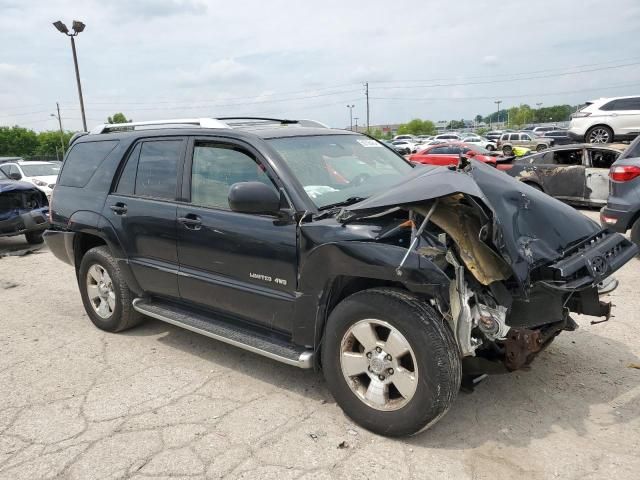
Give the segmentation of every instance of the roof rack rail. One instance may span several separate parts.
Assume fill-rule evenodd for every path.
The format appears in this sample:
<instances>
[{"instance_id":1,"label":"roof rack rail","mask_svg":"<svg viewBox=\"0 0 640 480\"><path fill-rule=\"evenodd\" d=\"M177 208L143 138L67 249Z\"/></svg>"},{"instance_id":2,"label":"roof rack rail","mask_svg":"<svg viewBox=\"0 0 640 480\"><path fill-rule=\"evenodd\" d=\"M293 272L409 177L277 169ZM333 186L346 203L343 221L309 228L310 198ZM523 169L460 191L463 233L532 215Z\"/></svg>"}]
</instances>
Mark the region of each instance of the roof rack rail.
<instances>
[{"instance_id":1,"label":"roof rack rail","mask_svg":"<svg viewBox=\"0 0 640 480\"><path fill-rule=\"evenodd\" d=\"M182 126L194 126L202 128L222 128L226 129L230 128L229 125L217 119L211 118L197 118L193 119L175 119L148 121L133 122L114 124L100 124L89 132L91 134L101 134L115 131L134 130L138 127L149 127Z\"/></svg>"},{"instance_id":2,"label":"roof rack rail","mask_svg":"<svg viewBox=\"0 0 640 480\"><path fill-rule=\"evenodd\" d=\"M282 119L266 117L218 117L217 119L228 123L232 127L245 127L275 124L284 125L288 125L295 124L304 127L329 128L328 126L317 121L311 120L304 120Z\"/></svg>"}]
</instances>

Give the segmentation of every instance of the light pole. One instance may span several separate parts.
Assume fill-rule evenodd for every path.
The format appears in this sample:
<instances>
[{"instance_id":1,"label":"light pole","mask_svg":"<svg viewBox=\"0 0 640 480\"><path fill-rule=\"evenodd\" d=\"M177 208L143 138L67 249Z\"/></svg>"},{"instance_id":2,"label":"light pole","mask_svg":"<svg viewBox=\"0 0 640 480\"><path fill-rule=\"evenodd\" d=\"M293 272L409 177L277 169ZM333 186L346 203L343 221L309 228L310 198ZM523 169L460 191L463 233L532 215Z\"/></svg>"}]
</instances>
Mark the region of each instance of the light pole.
<instances>
[{"instance_id":1,"label":"light pole","mask_svg":"<svg viewBox=\"0 0 640 480\"><path fill-rule=\"evenodd\" d=\"M356 106L354 105L346 105L347 108L349 108L350 114L350 131L353 131L353 108Z\"/></svg>"},{"instance_id":2,"label":"light pole","mask_svg":"<svg viewBox=\"0 0 640 480\"><path fill-rule=\"evenodd\" d=\"M539 113L540 107L541 107L543 103L541 102L537 102L536 104L538 111L535 116L539 119L538 120L540 119Z\"/></svg>"},{"instance_id":3,"label":"light pole","mask_svg":"<svg viewBox=\"0 0 640 480\"><path fill-rule=\"evenodd\" d=\"M497 120L499 124L500 122L500 104L503 102L500 100L495 101L494 102L497 106Z\"/></svg>"},{"instance_id":4,"label":"light pole","mask_svg":"<svg viewBox=\"0 0 640 480\"><path fill-rule=\"evenodd\" d=\"M358 132L358 119L359 119L358 117L354 117L355 123L355 131Z\"/></svg>"},{"instance_id":5,"label":"light pole","mask_svg":"<svg viewBox=\"0 0 640 480\"><path fill-rule=\"evenodd\" d=\"M88 130L87 128L84 105L82 92L79 71L74 37L81 33L85 28L85 24L74 19L72 26L73 32L69 32L68 28L63 22L59 21L54 22L53 24L58 31L70 37L74 62L76 79L80 105L84 132Z\"/></svg>"},{"instance_id":6,"label":"light pole","mask_svg":"<svg viewBox=\"0 0 640 480\"><path fill-rule=\"evenodd\" d=\"M60 110L58 101L56 103L57 111L57 115L53 113L49 116L57 118L59 125L60 136L63 158L65 153L64 140L64 133L62 125Z\"/></svg>"}]
</instances>

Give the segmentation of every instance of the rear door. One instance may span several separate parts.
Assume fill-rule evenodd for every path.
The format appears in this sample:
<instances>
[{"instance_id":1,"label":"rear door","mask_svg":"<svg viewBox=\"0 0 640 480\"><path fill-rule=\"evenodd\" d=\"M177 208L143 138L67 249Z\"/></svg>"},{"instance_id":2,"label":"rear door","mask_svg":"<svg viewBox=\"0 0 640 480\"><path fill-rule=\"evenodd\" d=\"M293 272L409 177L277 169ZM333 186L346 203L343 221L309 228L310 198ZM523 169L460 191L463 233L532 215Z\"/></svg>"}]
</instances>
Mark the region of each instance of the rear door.
<instances>
[{"instance_id":1,"label":"rear door","mask_svg":"<svg viewBox=\"0 0 640 480\"><path fill-rule=\"evenodd\" d=\"M179 137L166 137L140 140L133 146L121 171L118 182L114 190L107 198L103 214L112 225L125 251L133 273L143 290L149 294L179 298L177 277L178 271L176 217L176 198L182 171L187 140Z\"/></svg>"},{"instance_id":2,"label":"rear door","mask_svg":"<svg viewBox=\"0 0 640 480\"><path fill-rule=\"evenodd\" d=\"M246 144L228 139L196 138L191 141L185 169L182 194L183 201L178 207L178 253L180 265L179 288L183 299L240 319L285 332L291 332L293 303L297 281L297 224L278 221L272 216L231 212L228 203L228 193L232 185L239 182L258 181L279 189L259 153Z\"/></svg>"},{"instance_id":3,"label":"rear door","mask_svg":"<svg viewBox=\"0 0 640 480\"><path fill-rule=\"evenodd\" d=\"M613 150L601 148L588 148L586 175L585 201L593 204L600 205L606 204L609 192L609 169L621 153Z\"/></svg>"}]
</instances>

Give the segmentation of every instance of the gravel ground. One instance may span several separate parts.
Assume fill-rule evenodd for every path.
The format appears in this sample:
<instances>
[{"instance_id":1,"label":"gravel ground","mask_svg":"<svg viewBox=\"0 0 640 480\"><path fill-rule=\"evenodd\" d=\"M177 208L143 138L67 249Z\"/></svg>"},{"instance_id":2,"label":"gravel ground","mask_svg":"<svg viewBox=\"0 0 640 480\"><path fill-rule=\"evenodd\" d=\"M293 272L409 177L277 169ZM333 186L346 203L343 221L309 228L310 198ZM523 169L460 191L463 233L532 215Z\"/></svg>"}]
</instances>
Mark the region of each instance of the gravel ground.
<instances>
[{"instance_id":1,"label":"gravel ground","mask_svg":"<svg viewBox=\"0 0 640 480\"><path fill-rule=\"evenodd\" d=\"M154 320L123 334L106 334L93 327L83 309L72 270L44 249L32 255L0 258L0 478L10 480L52 478L92 479L141 478L267 478L288 479L371 478L504 479L523 478L638 479L640 474L640 371L630 366L640 364L638 275L639 259L632 260L617 276L622 285L609 296L615 305L615 317L608 323L591 326L588 318L576 317L581 329L564 333L534 362L532 370L486 379L473 394L460 394L453 408L435 427L414 438L391 440L368 433L347 419L331 398L320 374L286 366ZM0 239L0 250L25 246L20 239Z\"/></svg>"}]
</instances>

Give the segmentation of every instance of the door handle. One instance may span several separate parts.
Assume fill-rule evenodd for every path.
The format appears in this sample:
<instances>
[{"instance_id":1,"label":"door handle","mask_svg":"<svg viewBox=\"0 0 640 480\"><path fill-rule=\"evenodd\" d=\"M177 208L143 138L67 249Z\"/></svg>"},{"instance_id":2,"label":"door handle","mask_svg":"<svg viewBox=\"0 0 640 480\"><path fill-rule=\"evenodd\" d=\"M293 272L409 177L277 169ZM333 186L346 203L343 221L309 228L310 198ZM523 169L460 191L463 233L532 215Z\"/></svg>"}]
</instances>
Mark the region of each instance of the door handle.
<instances>
[{"instance_id":1,"label":"door handle","mask_svg":"<svg viewBox=\"0 0 640 480\"><path fill-rule=\"evenodd\" d=\"M122 215L126 214L127 210L127 205L123 203L119 202L109 207L116 215Z\"/></svg>"},{"instance_id":2,"label":"door handle","mask_svg":"<svg viewBox=\"0 0 640 480\"><path fill-rule=\"evenodd\" d=\"M178 220L181 223L188 229L193 230L201 230L202 222L200 217L194 214L188 214L184 217L179 217Z\"/></svg>"}]
</instances>

